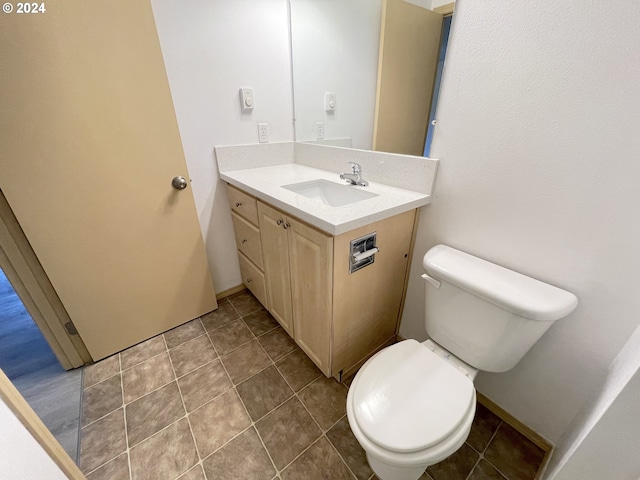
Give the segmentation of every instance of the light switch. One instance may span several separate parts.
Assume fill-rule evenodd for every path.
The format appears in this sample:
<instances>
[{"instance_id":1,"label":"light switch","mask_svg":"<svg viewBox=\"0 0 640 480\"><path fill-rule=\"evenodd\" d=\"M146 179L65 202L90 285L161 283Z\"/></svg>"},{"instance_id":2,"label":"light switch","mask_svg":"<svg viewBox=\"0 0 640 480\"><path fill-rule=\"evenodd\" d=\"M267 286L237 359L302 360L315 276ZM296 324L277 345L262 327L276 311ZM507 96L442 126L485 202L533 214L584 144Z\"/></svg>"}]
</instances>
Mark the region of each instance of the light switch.
<instances>
[{"instance_id":1,"label":"light switch","mask_svg":"<svg viewBox=\"0 0 640 480\"><path fill-rule=\"evenodd\" d=\"M253 111L254 105L254 100L253 89L245 87L244 88L240 88L239 92L241 105L241 109L244 113Z\"/></svg>"},{"instance_id":2,"label":"light switch","mask_svg":"<svg viewBox=\"0 0 640 480\"><path fill-rule=\"evenodd\" d=\"M325 95L325 110L330 113L334 112L336 108L336 94L328 92L326 92Z\"/></svg>"}]
</instances>

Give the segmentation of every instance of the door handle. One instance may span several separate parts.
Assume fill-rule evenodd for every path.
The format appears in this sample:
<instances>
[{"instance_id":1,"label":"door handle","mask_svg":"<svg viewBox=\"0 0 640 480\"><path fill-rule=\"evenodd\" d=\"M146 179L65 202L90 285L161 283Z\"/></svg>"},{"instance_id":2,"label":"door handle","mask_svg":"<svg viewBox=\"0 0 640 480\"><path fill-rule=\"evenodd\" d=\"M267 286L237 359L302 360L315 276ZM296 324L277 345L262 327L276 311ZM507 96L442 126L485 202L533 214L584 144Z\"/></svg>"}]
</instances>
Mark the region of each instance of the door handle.
<instances>
[{"instance_id":1,"label":"door handle","mask_svg":"<svg viewBox=\"0 0 640 480\"><path fill-rule=\"evenodd\" d=\"M178 190L182 190L186 188L188 184L187 180L182 176L175 176L172 180L171 184L174 188Z\"/></svg>"}]
</instances>

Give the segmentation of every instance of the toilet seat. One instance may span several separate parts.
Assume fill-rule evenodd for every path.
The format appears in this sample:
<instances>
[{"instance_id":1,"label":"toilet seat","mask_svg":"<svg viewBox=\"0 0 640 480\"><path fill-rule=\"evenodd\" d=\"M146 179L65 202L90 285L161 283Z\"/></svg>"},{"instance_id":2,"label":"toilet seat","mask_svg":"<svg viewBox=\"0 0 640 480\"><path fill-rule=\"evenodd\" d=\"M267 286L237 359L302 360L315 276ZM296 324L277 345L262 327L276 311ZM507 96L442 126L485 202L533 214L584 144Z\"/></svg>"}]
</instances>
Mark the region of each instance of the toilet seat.
<instances>
[{"instance_id":1,"label":"toilet seat","mask_svg":"<svg viewBox=\"0 0 640 480\"><path fill-rule=\"evenodd\" d=\"M447 441L459 433L468 432L475 408L475 389L471 380L448 362L415 340L407 340L381 350L363 366L351 386L348 404L359 433L383 450L403 454L423 451Z\"/></svg>"}]
</instances>

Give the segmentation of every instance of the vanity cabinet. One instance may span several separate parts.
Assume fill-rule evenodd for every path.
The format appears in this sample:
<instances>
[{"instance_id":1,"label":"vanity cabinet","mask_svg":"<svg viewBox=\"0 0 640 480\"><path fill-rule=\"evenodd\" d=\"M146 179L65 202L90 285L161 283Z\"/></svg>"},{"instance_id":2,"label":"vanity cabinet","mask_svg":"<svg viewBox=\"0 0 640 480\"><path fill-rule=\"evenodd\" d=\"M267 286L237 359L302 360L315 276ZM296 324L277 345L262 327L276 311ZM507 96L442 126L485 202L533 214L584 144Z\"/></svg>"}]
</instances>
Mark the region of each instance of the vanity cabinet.
<instances>
[{"instance_id":1,"label":"vanity cabinet","mask_svg":"<svg viewBox=\"0 0 640 480\"><path fill-rule=\"evenodd\" d=\"M417 210L405 212L335 236L326 233L229 185L228 187L243 279L245 284L324 374L341 380L356 371L365 360L378 350L395 340L405 292ZM372 263L350 274L351 255L350 241L375 232L378 251ZM255 231L250 227L258 228L261 256L255 252ZM262 298L256 293L265 290ZM255 218L253 207L255 201Z\"/></svg>"},{"instance_id":2,"label":"vanity cabinet","mask_svg":"<svg viewBox=\"0 0 640 480\"><path fill-rule=\"evenodd\" d=\"M330 375L331 369L330 352L332 301L333 237L307 225L277 209L258 201L258 214L265 261L265 275L267 286L267 300L272 314L295 341L325 374Z\"/></svg>"},{"instance_id":3,"label":"vanity cabinet","mask_svg":"<svg viewBox=\"0 0 640 480\"><path fill-rule=\"evenodd\" d=\"M267 299L266 283L263 268L262 249L258 223L257 200L251 196L233 187L228 187L227 192L232 212L232 217L242 279L244 284L265 308L269 309Z\"/></svg>"}]
</instances>

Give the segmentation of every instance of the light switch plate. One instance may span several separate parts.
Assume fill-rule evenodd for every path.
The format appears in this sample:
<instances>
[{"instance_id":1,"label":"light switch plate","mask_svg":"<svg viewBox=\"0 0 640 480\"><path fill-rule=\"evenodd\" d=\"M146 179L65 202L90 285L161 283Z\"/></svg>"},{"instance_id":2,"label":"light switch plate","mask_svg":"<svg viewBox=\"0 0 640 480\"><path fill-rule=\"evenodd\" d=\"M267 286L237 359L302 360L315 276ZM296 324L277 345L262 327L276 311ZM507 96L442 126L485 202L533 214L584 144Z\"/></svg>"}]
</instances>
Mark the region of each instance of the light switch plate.
<instances>
[{"instance_id":1,"label":"light switch plate","mask_svg":"<svg viewBox=\"0 0 640 480\"><path fill-rule=\"evenodd\" d=\"M244 113L251 112L254 107L254 100L253 89L248 87L240 88L239 93L241 105L241 111Z\"/></svg>"},{"instance_id":2,"label":"light switch plate","mask_svg":"<svg viewBox=\"0 0 640 480\"><path fill-rule=\"evenodd\" d=\"M332 113L335 111L336 107L336 94L334 93L326 92L325 95L325 109L328 113Z\"/></svg>"}]
</instances>

